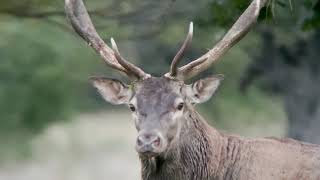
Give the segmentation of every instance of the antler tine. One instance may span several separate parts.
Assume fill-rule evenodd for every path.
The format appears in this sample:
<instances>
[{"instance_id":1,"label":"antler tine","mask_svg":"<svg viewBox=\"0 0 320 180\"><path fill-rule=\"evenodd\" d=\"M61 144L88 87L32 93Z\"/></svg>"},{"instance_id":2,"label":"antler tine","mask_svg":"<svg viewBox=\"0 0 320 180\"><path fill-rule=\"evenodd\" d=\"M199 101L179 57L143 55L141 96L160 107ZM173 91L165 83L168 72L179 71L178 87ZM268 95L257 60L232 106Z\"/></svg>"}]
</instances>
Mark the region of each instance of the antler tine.
<instances>
[{"instance_id":1,"label":"antler tine","mask_svg":"<svg viewBox=\"0 0 320 180\"><path fill-rule=\"evenodd\" d=\"M185 40L182 46L178 52L173 59L172 63L171 64L169 75L173 77L176 76L178 69L178 64L181 60L186 50L190 45L192 40L193 34L193 22L190 22L189 29L189 31Z\"/></svg>"},{"instance_id":2,"label":"antler tine","mask_svg":"<svg viewBox=\"0 0 320 180\"><path fill-rule=\"evenodd\" d=\"M144 72L138 67L137 67L131 63L127 61L123 58L119 52L117 45L114 39L112 37L111 39L112 49L113 49L115 57L117 60L124 68L129 70L134 73L134 75L138 78L146 79L147 78L151 76L149 75Z\"/></svg>"},{"instance_id":3,"label":"antler tine","mask_svg":"<svg viewBox=\"0 0 320 180\"><path fill-rule=\"evenodd\" d=\"M79 36L83 38L102 58L106 63L110 67L124 73L129 77L143 78L148 75L142 71L142 70L138 68L140 70L138 75L137 71L132 71L135 66L130 63L130 68L126 67L122 65L125 60L122 58L122 64L119 62L115 56L116 54L102 39L97 32L92 22L88 13L82 0L65 0L65 8L66 14L71 23L72 26Z\"/></svg>"},{"instance_id":4,"label":"antler tine","mask_svg":"<svg viewBox=\"0 0 320 180\"><path fill-rule=\"evenodd\" d=\"M234 24L231 28L221 40L208 52L203 55L197 59L182 67L178 68L176 77L179 79L187 79L192 77L207 69L212 64L225 54L228 50L247 34L250 28L256 21L259 14L261 8L265 6L265 5L268 0L254 0Z\"/></svg>"}]
</instances>

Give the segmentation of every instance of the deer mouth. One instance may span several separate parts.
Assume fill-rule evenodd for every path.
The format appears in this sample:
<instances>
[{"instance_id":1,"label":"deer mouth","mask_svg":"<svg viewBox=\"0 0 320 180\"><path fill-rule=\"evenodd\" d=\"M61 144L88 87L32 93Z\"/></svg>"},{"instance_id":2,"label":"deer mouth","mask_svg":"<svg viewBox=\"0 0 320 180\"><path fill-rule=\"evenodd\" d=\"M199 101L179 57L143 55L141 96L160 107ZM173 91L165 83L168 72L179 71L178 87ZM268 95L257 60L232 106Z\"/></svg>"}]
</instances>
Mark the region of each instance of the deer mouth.
<instances>
[{"instance_id":1,"label":"deer mouth","mask_svg":"<svg viewBox=\"0 0 320 180\"><path fill-rule=\"evenodd\" d=\"M143 156L151 158L152 157L156 157L160 155L161 153L162 155L163 149L164 148L158 147L156 148L149 145L148 146L140 147L136 147L136 151L138 152L140 156Z\"/></svg>"}]
</instances>

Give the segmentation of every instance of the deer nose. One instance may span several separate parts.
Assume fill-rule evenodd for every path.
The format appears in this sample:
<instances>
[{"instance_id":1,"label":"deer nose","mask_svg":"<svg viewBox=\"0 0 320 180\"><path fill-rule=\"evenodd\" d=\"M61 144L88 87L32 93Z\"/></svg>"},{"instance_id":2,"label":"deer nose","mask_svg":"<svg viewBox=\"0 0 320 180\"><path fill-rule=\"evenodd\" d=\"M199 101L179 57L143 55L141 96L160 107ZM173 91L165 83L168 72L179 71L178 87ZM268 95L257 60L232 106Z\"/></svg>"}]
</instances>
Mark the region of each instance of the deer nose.
<instances>
[{"instance_id":1,"label":"deer nose","mask_svg":"<svg viewBox=\"0 0 320 180\"><path fill-rule=\"evenodd\" d=\"M137 151L140 153L144 153L153 152L157 150L160 146L161 142L161 139L159 135L153 134L142 134L138 136L136 144L137 146Z\"/></svg>"}]
</instances>

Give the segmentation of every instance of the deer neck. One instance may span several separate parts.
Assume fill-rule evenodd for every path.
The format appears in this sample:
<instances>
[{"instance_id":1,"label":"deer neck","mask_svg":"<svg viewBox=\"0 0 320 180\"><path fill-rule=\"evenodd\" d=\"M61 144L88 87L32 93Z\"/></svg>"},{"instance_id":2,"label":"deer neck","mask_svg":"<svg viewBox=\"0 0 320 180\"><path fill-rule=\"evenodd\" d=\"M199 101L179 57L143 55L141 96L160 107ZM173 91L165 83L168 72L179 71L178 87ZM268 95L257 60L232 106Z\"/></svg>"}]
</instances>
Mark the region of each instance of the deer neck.
<instances>
[{"instance_id":1,"label":"deer neck","mask_svg":"<svg viewBox=\"0 0 320 180\"><path fill-rule=\"evenodd\" d=\"M192 106L190 106L185 113L183 119L181 119L182 123L179 135L171 144L167 153L163 156L149 159L141 158L143 180L170 179L180 180L185 179L209 179L215 176L215 172L217 171L219 166L222 143L223 143L222 137L218 131L210 126Z\"/></svg>"}]
</instances>

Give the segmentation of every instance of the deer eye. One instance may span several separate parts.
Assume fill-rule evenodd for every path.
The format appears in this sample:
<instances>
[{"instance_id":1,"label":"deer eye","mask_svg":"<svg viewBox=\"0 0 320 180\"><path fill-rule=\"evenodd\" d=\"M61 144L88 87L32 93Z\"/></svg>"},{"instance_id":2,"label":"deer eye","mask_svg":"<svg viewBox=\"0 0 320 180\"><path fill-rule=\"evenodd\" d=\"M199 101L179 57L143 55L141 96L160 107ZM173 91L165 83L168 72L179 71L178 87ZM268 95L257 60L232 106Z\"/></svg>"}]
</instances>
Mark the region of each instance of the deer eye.
<instances>
[{"instance_id":1,"label":"deer eye","mask_svg":"<svg viewBox=\"0 0 320 180\"><path fill-rule=\"evenodd\" d=\"M136 110L135 106L133 104L129 104L129 109L133 112L137 111Z\"/></svg>"},{"instance_id":2,"label":"deer eye","mask_svg":"<svg viewBox=\"0 0 320 180\"><path fill-rule=\"evenodd\" d=\"M177 108L178 110L182 110L184 106L184 103L182 102L178 104Z\"/></svg>"}]
</instances>

